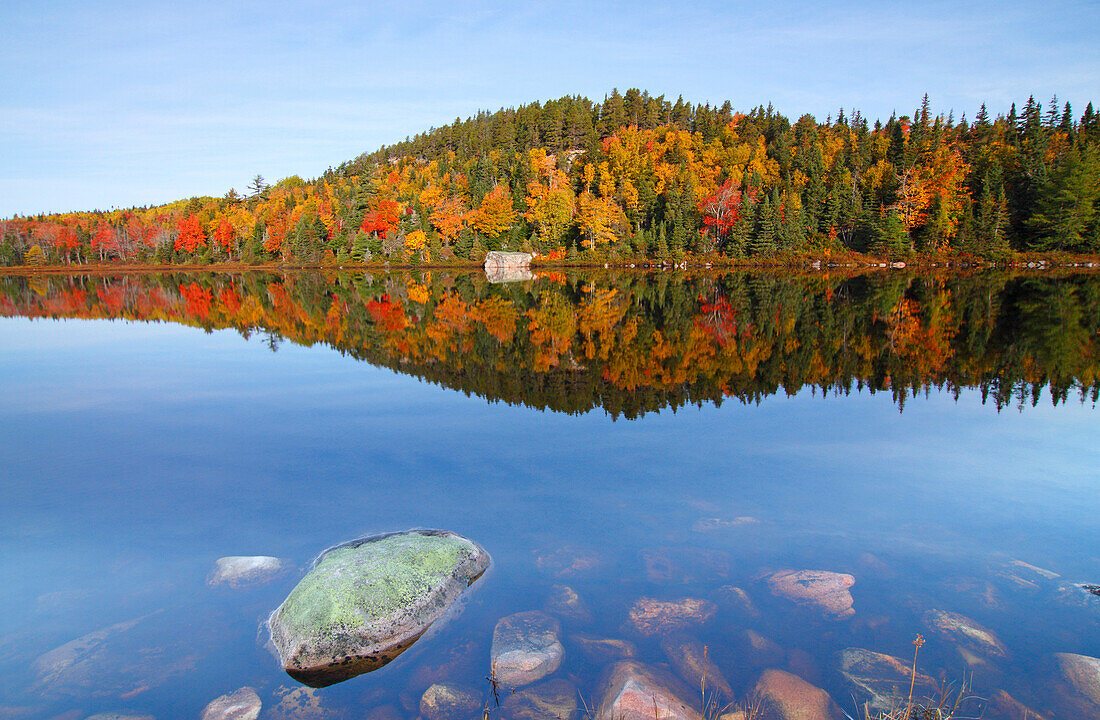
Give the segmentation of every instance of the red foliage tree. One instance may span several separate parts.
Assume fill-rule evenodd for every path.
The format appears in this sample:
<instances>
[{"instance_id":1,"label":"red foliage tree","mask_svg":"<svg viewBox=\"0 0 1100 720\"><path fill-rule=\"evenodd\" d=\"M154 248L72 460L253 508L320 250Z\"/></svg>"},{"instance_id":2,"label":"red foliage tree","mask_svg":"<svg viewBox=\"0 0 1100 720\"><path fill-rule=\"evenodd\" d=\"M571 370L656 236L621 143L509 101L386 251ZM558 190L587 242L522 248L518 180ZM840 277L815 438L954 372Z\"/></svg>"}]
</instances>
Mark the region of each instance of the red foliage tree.
<instances>
[{"instance_id":1,"label":"red foliage tree","mask_svg":"<svg viewBox=\"0 0 1100 720\"><path fill-rule=\"evenodd\" d=\"M178 251L182 250L190 253L199 248L205 247L207 241L202 229L199 217L192 215L180 219L177 225L177 237L173 248Z\"/></svg>"},{"instance_id":2,"label":"red foliage tree","mask_svg":"<svg viewBox=\"0 0 1100 720\"><path fill-rule=\"evenodd\" d=\"M402 205L396 201L390 200L380 200L376 209L366 213L360 229L367 233L377 233L386 238L389 232L396 229L403 209Z\"/></svg>"},{"instance_id":3,"label":"red foliage tree","mask_svg":"<svg viewBox=\"0 0 1100 720\"><path fill-rule=\"evenodd\" d=\"M91 250L98 251L101 260L106 259L107 255L116 250L117 241L115 228L105 221L100 221L98 224L90 242Z\"/></svg>"},{"instance_id":4,"label":"red foliage tree","mask_svg":"<svg viewBox=\"0 0 1100 720\"><path fill-rule=\"evenodd\" d=\"M68 226L64 226L57 235L57 247L59 251L67 261L71 253L81 247L81 241L75 230Z\"/></svg>"},{"instance_id":5,"label":"red foliage tree","mask_svg":"<svg viewBox=\"0 0 1100 720\"><path fill-rule=\"evenodd\" d=\"M227 218L223 216L220 221L212 237L216 244L225 251L228 256L231 252L236 233L233 227Z\"/></svg>"},{"instance_id":6,"label":"red foliage tree","mask_svg":"<svg viewBox=\"0 0 1100 720\"><path fill-rule=\"evenodd\" d=\"M699 208L703 214L703 222L707 229L712 230L719 237L725 237L741 217L742 193L740 188L734 186L730 180L726 180L715 192L700 201Z\"/></svg>"},{"instance_id":7,"label":"red foliage tree","mask_svg":"<svg viewBox=\"0 0 1100 720\"><path fill-rule=\"evenodd\" d=\"M142 219L134 215L130 215L126 220L125 228L127 234L132 242L151 248L155 246L154 240L157 230L155 226L150 224L146 224Z\"/></svg>"}]
</instances>

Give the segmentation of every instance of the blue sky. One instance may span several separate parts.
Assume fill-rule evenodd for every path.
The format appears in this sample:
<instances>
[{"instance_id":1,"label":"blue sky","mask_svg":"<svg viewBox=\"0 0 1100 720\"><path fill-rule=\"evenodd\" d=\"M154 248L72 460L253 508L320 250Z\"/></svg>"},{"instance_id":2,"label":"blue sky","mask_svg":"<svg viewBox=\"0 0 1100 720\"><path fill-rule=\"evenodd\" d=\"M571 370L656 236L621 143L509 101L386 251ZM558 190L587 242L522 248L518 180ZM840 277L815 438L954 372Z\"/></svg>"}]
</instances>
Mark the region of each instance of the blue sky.
<instances>
[{"instance_id":1,"label":"blue sky","mask_svg":"<svg viewBox=\"0 0 1100 720\"><path fill-rule=\"evenodd\" d=\"M696 102L731 100L737 110L770 102L793 118L807 111L822 119L839 107L858 108L872 118L912 112L927 91L936 110L972 115L983 101L998 112L1034 93L1045 105L1052 93L1072 103L1078 115L1088 100L1100 101L1100 2L767 3L417 2L31 2L7 0L0 7L0 215L155 204L193 195L219 195L261 173L271 181L294 174L310 178L360 153L476 112L577 93L599 100L613 88L637 87Z\"/></svg>"}]
</instances>

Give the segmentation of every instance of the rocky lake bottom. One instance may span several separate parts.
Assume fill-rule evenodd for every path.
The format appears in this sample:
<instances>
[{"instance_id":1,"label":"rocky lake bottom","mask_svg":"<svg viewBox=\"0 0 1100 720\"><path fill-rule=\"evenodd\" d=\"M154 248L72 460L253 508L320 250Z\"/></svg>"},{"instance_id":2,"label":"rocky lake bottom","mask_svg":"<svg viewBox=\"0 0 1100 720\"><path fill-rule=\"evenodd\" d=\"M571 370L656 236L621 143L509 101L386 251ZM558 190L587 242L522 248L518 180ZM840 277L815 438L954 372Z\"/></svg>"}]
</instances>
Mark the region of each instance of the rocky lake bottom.
<instances>
[{"instance_id":1,"label":"rocky lake bottom","mask_svg":"<svg viewBox=\"0 0 1100 720\"><path fill-rule=\"evenodd\" d=\"M486 373L509 371L487 342L520 343L478 336L450 359L448 382L416 350L416 332L443 346L449 337L427 326L432 316L460 325L429 281L428 311L413 310L417 289L401 278L362 303L403 300L406 319L371 314L384 333L356 351L332 336L296 339L283 324L276 335L262 317L251 333L194 322L136 322L130 310L109 319L11 311L28 297L55 303L65 288L19 286L0 321L0 572L10 579L0 597L0 717L36 720L215 718L623 720L877 717L910 702L962 718L1100 718L1100 522L1098 420L1085 369L1070 373L1085 390L1029 386L1025 401L994 402L988 389L929 378L903 402L873 375L847 391L812 383L772 393L749 392L739 366L715 381L730 390L725 402L681 402L701 392L698 378L659 387L673 399L663 406L630 382L594 389L574 369L573 383L524 401ZM268 622L324 551L349 540L412 528L443 528L473 540L493 559L428 630L378 667L321 688L300 682L283 670ZM634 338L643 320L624 310L590 332L577 328L570 361L558 342L551 366L543 353L518 373L551 373L582 365L610 384L633 355L607 337ZM537 279L519 293L536 301L516 310L537 343L549 297ZM649 315L666 340L685 312L685 327L701 327L682 304ZM691 286L682 296L698 304L695 317L715 318L715 288ZM477 286L478 319L499 311L500 289ZM768 345L792 367L798 346L824 345L792 337ZM906 327L923 352L943 351L919 327ZM776 309L752 301L737 316L758 312L754 329ZM658 293L634 287L639 306L655 304ZM859 299L858 288L842 283L828 294ZM575 413L555 408L580 394L586 398ZM963 316L962 288L953 288L952 313ZM739 341L738 358L762 352L749 341ZM131 310L144 301L136 286L126 286ZM689 363L701 368L709 358L695 345ZM605 287L596 280L576 316ZM591 397L614 399L615 407L585 406ZM843 346L868 347L878 341L848 337ZM1013 345L1043 356L1035 339ZM1074 345L1094 369L1091 345ZM883 331L888 354L902 341ZM331 292L316 310L322 325ZM1098 295L1088 282L1076 297Z\"/></svg>"}]
</instances>

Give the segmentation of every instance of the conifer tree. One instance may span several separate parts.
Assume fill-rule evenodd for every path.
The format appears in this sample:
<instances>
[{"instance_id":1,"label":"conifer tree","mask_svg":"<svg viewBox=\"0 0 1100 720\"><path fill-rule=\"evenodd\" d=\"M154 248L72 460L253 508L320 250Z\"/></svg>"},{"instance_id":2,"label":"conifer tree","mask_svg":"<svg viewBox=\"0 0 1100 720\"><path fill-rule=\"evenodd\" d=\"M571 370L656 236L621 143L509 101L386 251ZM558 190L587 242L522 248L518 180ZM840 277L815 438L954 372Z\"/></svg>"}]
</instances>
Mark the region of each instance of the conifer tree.
<instances>
[{"instance_id":1,"label":"conifer tree","mask_svg":"<svg viewBox=\"0 0 1100 720\"><path fill-rule=\"evenodd\" d=\"M1100 249L1100 225L1098 221L1096 204L1100 196L1100 154L1094 146L1088 146L1082 150L1072 149L1059 167L1054 170L1039 191L1036 211L1027 224L1034 233L1030 247L1039 250L1058 249L1094 252Z\"/></svg>"},{"instance_id":2,"label":"conifer tree","mask_svg":"<svg viewBox=\"0 0 1100 720\"><path fill-rule=\"evenodd\" d=\"M750 242L750 254L754 256L767 256L773 254L777 248L778 224L777 212L769 195L759 207L755 232Z\"/></svg>"}]
</instances>

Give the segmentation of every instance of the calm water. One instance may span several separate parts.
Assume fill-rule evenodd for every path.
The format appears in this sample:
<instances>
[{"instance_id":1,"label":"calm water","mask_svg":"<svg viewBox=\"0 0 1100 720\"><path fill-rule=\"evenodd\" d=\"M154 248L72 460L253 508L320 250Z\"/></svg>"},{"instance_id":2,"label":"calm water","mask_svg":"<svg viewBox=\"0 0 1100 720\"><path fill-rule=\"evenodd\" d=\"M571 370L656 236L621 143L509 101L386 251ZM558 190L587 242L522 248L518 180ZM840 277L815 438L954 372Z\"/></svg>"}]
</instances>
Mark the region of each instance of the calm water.
<instances>
[{"instance_id":1,"label":"calm water","mask_svg":"<svg viewBox=\"0 0 1100 720\"><path fill-rule=\"evenodd\" d=\"M434 681L472 685L488 701L489 645L498 618L545 606L555 584L574 588L590 612L561 617L565 658L558 672L594 710L607 662L584 653L577 634L632 641L643 663L676 667L659 642L631 625L628 611L639 598L712 600L715 616L687 629L742 700L765 667L783 668L824 689L853 717L858 696L838 669L837 652L851 646L911 659L915 634L923 634L919 670L948 683L973 675L974 695L987 698L1000 690L1047 716L1075 717L1050 655L1061 651L1100 657L1100 601L1076 585L1100 582L1100 419L1096 406L1100 316L1100 279L1081 275L1052 280L1008 276L851 278L552 276L504 285L437 273L412 275L178 276L0 278L0 706L0 717L81 719L98 712L196 719L210 699L248 685L258 690L266 717L417 718L420 695ZM483 544L495 563L460 614L384 669L305 695L266 649L262 624L321 550L343 540L413 527L447 527ZM841 621L772 594L764 576L786 567L851 573L855 616ZM297 569L270 582L238 588L207 585L216 558L232 555L272 555L290 560ZM959 612L993 631L1008 650L1005 658L964 652L925 621L929 609ZM756 613L731 602L731 586L745 590ZM768 651L752 650L749 629L778 645ZM80 637L67 653L39 657Z\"/></svg>"}]
</instances>

